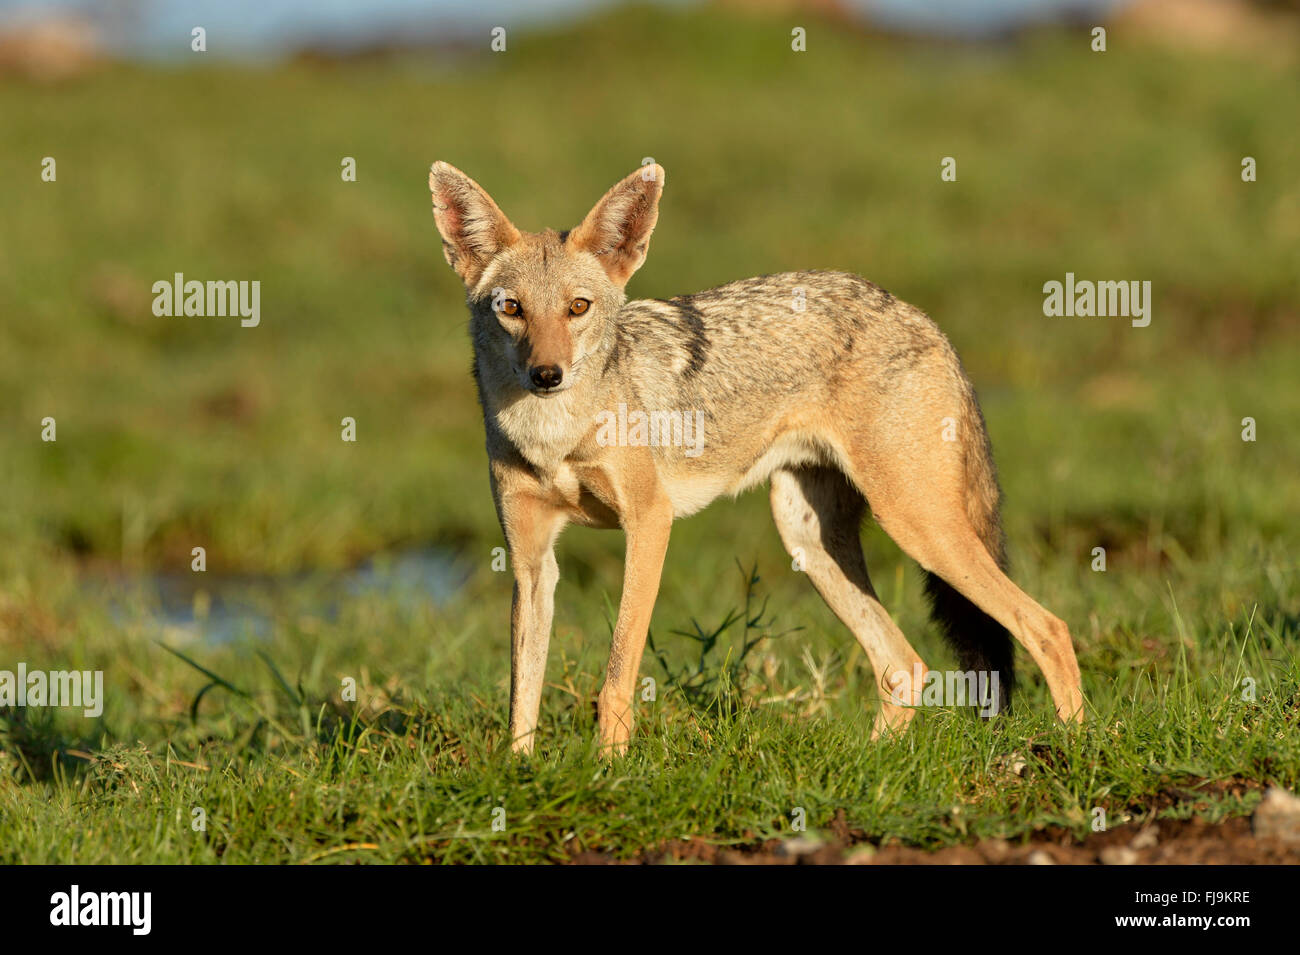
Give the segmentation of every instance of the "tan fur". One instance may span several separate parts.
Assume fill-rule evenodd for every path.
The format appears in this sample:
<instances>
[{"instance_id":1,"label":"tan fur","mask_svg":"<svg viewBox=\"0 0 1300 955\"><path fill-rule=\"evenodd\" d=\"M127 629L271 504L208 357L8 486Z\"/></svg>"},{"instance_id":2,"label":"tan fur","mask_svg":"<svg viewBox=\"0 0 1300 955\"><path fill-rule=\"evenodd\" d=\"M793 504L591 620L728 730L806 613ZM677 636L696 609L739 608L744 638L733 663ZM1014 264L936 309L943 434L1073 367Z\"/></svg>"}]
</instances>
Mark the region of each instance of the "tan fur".
<instances>
[{"instance_id":1,"label":"tan fur","mask_svg":"<svg viewBox=\"0 0 1300 955\"><path fill-rule=\"evenodd\" d=\"M479 393L484 412L493 494L513 564L511 739L518 752L533 749L558 575L553 546L565 524L624 529L627 539L624 587L598 711L600 739L614 752L625 748L632 730L632 699L672 522L715 499L770 481L773 513L784 544L801 558L814 586L862 644L883 692L873 736L907 726L920 694L908 681L920 659L875 597L857 537L866 508L907 553L1012 633L1043 670L1061 719L1083 718L1079 673L1067 627L1014 586L1002 571L997 485L983 422L968 380L947 340L928 317L863 279L842 273L798 272L752 279L668 301L627 301L622 287L645 259L664 183L663 168L649 165L616 184L571 233L520 233L478 185L446 163L436 163L429 174L435 214L447 258L466 283ZM654 416L662 442L611 441L611 419L619 409ZM541 387L533 373L546 366L562 375L559 385ZM592 303L583 315L571 313L575 298ZM519 302L519 316L507 316L505 302Z\"/></svg>"}]
</instances>

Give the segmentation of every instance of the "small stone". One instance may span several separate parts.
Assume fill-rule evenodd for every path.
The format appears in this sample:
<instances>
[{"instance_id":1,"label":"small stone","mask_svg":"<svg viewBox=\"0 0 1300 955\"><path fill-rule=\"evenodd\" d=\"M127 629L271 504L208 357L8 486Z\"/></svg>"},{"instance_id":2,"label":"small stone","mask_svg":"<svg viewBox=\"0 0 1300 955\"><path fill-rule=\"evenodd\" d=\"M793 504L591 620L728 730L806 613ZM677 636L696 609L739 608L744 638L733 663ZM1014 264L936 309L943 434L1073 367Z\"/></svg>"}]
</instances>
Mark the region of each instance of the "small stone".
<instances>
[{"instance_id":1,"label":"small stone","mask_svg":"<svg viewBox=\"0 0 1300 955\"><path fill-rule=\"evenodd\" d=\"M774 853L777 857L798 858L813 854L822 848L823 844L820 840L805 835L785 839L775 848Z\"/></svg>"},{"instance_id":2,"label":"small stone","mask_svg":"<svg viewBox=\"0 0 1300 955\"><path fill-rule=\"evenodd\" d=\"M1135 865L1138 861L1138 853L1133 848L1112 846L1101 850L1099 854L1099 860L1104 865Z\"/></svg>"},{"instance_id":3,"label":"small stone","mask_svg":"<svg viewBox=\"0 0 1300 955\"><path fill-rule=\"evenodd\" d=\"M843 861L845 865L867 865L874 864L875 848L871 846L866 846L857 848L851 851L845 856Z\"/></svg>"},{"instance_id":4,"label":"small stone","mask_svg":"<svg viewBox=\"0 0 1300 955\"><path fill-rule=\"evenodd\" d=\"M1012 852L1012 844L1006 840L1001 838L990 838L981 843L980 848L985 859L990 862L1000 862L1006 859Z\"/></svg>"},{"instance_id":5,"label":"small stone","mask_svg":"<svg viewBox=\"0 0 1300 955\"><path fill-rule=\"evenodd\" d=\"M1019 752L1013 752L1005 756L1000 758L997 764L998 769L1003 773L1020 777L1024 776L1027 770L1027 761Z\"/></svg>"},{"instance_id":6,"label":"small stone","mask_svg":"<svg viewBox=\"0 0 1300 955\"><path fill-rule=\"evenodd\" d=\"M1055 865L1056 863L1053 857L1044 850L1038 849L1031 852L1027 858L1027 864L1032 865Z\"/></svg>"},{"instance_id":7,"label":"small stone","mask_svg":"<svg viewBox=\"0 0 1300 955\"><path fill-rule=\"evenodd\" d=\"M1158 843L1158 826L1152 825L1140 831L1129 843L1129 847L1134 850L1141 850L1155 848Z\"/></svg>"},{"instance_id":8,"label":"small stone","mask_svg":"<svg viewBox=\"0 0 1300 955\"><path fill-rule=\"evenodd\" d=\"M1265 839L1274 839L1286 842L1300 842L1300 799L1290 792L1279 787L1271 787L1267 792L1252 816L1252 830L1256 838Z\"/></svg>"}]
</instances>

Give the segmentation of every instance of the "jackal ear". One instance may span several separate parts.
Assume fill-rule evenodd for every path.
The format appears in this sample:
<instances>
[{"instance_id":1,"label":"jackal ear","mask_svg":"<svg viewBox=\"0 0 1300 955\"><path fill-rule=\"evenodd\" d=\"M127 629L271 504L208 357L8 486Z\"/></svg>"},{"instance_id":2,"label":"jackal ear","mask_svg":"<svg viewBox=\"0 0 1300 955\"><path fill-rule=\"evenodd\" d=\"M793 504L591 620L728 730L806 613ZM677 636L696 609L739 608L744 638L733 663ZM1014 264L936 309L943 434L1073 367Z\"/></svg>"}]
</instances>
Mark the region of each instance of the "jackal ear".
<instances>
[{"instance_id":1,"label":"jackal ear","mask_svg":"<svg viewBox=\"0 0 1300 955\"><path fill-rule=\"evenodd\" d=\"M663 190L665 174L663 168L657 164L647 164L612 187L570 234L569 243L596 256L612 281L621 286L625 284L645 260L651 235L657 222L659 200Z\"/></svg>"},{"instance_id":2,"label":"jackal ear","mask_svg":"<svg viewBox=\"0 0 1300 955\"><path fill-rule=\"evenodd\" d=\"M470 289L474 286L493 257L519 239L521 235L481 186L450 164L439 161L432 164L429 179L435 221L442 238L445 258Z\"/></svg>"}]
</instances>

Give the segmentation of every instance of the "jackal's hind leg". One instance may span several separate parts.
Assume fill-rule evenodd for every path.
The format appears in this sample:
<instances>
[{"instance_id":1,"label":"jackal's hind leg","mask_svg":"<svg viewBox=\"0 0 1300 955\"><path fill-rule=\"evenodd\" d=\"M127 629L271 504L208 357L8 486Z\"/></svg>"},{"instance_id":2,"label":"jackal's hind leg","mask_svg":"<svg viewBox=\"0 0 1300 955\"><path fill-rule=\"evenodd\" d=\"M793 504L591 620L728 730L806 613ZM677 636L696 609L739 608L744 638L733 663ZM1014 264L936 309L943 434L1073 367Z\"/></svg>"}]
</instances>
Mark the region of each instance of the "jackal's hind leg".
<instances>
[{"instance_id":1,"label":"jackal's hind leg","mask_svg":"<svg viewBox=\"0 0 1300 955\"><path fill-rule=\"evenodd\" d=\"M978 608L1004 626L1029 653L1044 674L1059 718L1067 722L1084 720L1080 673L1067 625L1019 589L999 567L966 518L962 508L937 506L936 500L901 493L876 511L877 520L898 545L930 572L937 574Z\"/></svg>"},{"instance_id":2,"label":"jackal's hind leg","mask_svg":"<svg viewBox=\"0 0 1300 955\"><path fill-rule=\"evenodd\" d=\"M876 739L888 731L902 731L910 722L920 698L921 686L915 675L925 673L925 665L876 597L869 578L859 539L860 526L867 502L843 474L832 468L779 469L771 478L771 507L782 542L826 602L857 639L873 667L881 701L871 736Z\"/></svg>"}]
</instances>

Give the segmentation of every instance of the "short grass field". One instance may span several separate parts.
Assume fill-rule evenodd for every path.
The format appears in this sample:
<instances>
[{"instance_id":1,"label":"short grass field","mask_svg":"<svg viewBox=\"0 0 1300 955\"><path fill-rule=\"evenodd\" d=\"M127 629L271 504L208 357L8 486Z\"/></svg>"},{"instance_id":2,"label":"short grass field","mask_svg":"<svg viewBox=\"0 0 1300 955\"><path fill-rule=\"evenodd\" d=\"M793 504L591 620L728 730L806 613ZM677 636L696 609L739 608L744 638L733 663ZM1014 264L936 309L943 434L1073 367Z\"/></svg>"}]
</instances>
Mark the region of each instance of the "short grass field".
<instances>
[{"instance_id":1,"label":"short grass field","mask_svg":"<svg viewBox=\"0 0 1300 955\"><path fill-rule=\"evenodd\" d=\"M810 21L807 53L792 53L788 21L716 12L627 10L546 33L512 33L506 54L463 49L343 63L120 65L54 86L0 79L0 670L102 670L105 700L99 719L65 709L0 707L0 862L559 862L587 856L650 859L671 843L750 848L795 834L930 849L1058 831L1082 840L1104 810L1106 825L1248 816L1264 786L1300 784L1300 388L1300 134L1296 58L1181 50L1112 34L1106 54L1091 53L1086 30L1037 33L987 47L900 40ZM429 162L445 158L480 180L521 228L573 226L602 192L650 155L668 171L658 229L631 295L662 298L751 275L801 267L851 269L929 312L951 337L980 393L1000 470L1014 579L1072 626L1090 715L1082 730L1057 726L1041 675L1022 651L1016 711L990 724L959 708L927 708L901 740L868 741L877 690L863 653L784 554L759 491L676 524L642 675L656 681L627 756L609 760L596 751L594 709L621 581L622 534L572 529L561 541L555 632L536 755L512 759L506 736L511 576L492 565L503 540L492 508L460 284L443 260L425 187ZM862 535L878 593L931 667L955 664L927 617L919 568L872 525ZM261 281L261 323L153 315L151 285L174 275ZM1152 322L1043 316L1043 285L1066 276L1152 282ZM354 568L415 551L451 556L453 595L332 586ZM262 630L214 640L205 614L234 582L273 589ZM159 610L151 581L180 577L192 591L193 623L179 627ZM195 546L206 548L206 575L189 570ZM942 158L956 158L957 181L940 180ZM342 418L356 419L356 443L340 440ZM1257 160L1257 182L1241 181L1244 156ZM356 159L357 182L341 180L343 158ZM40 179L45 156L57 160L57 181Z\"/></svg>"}]
</instances>

